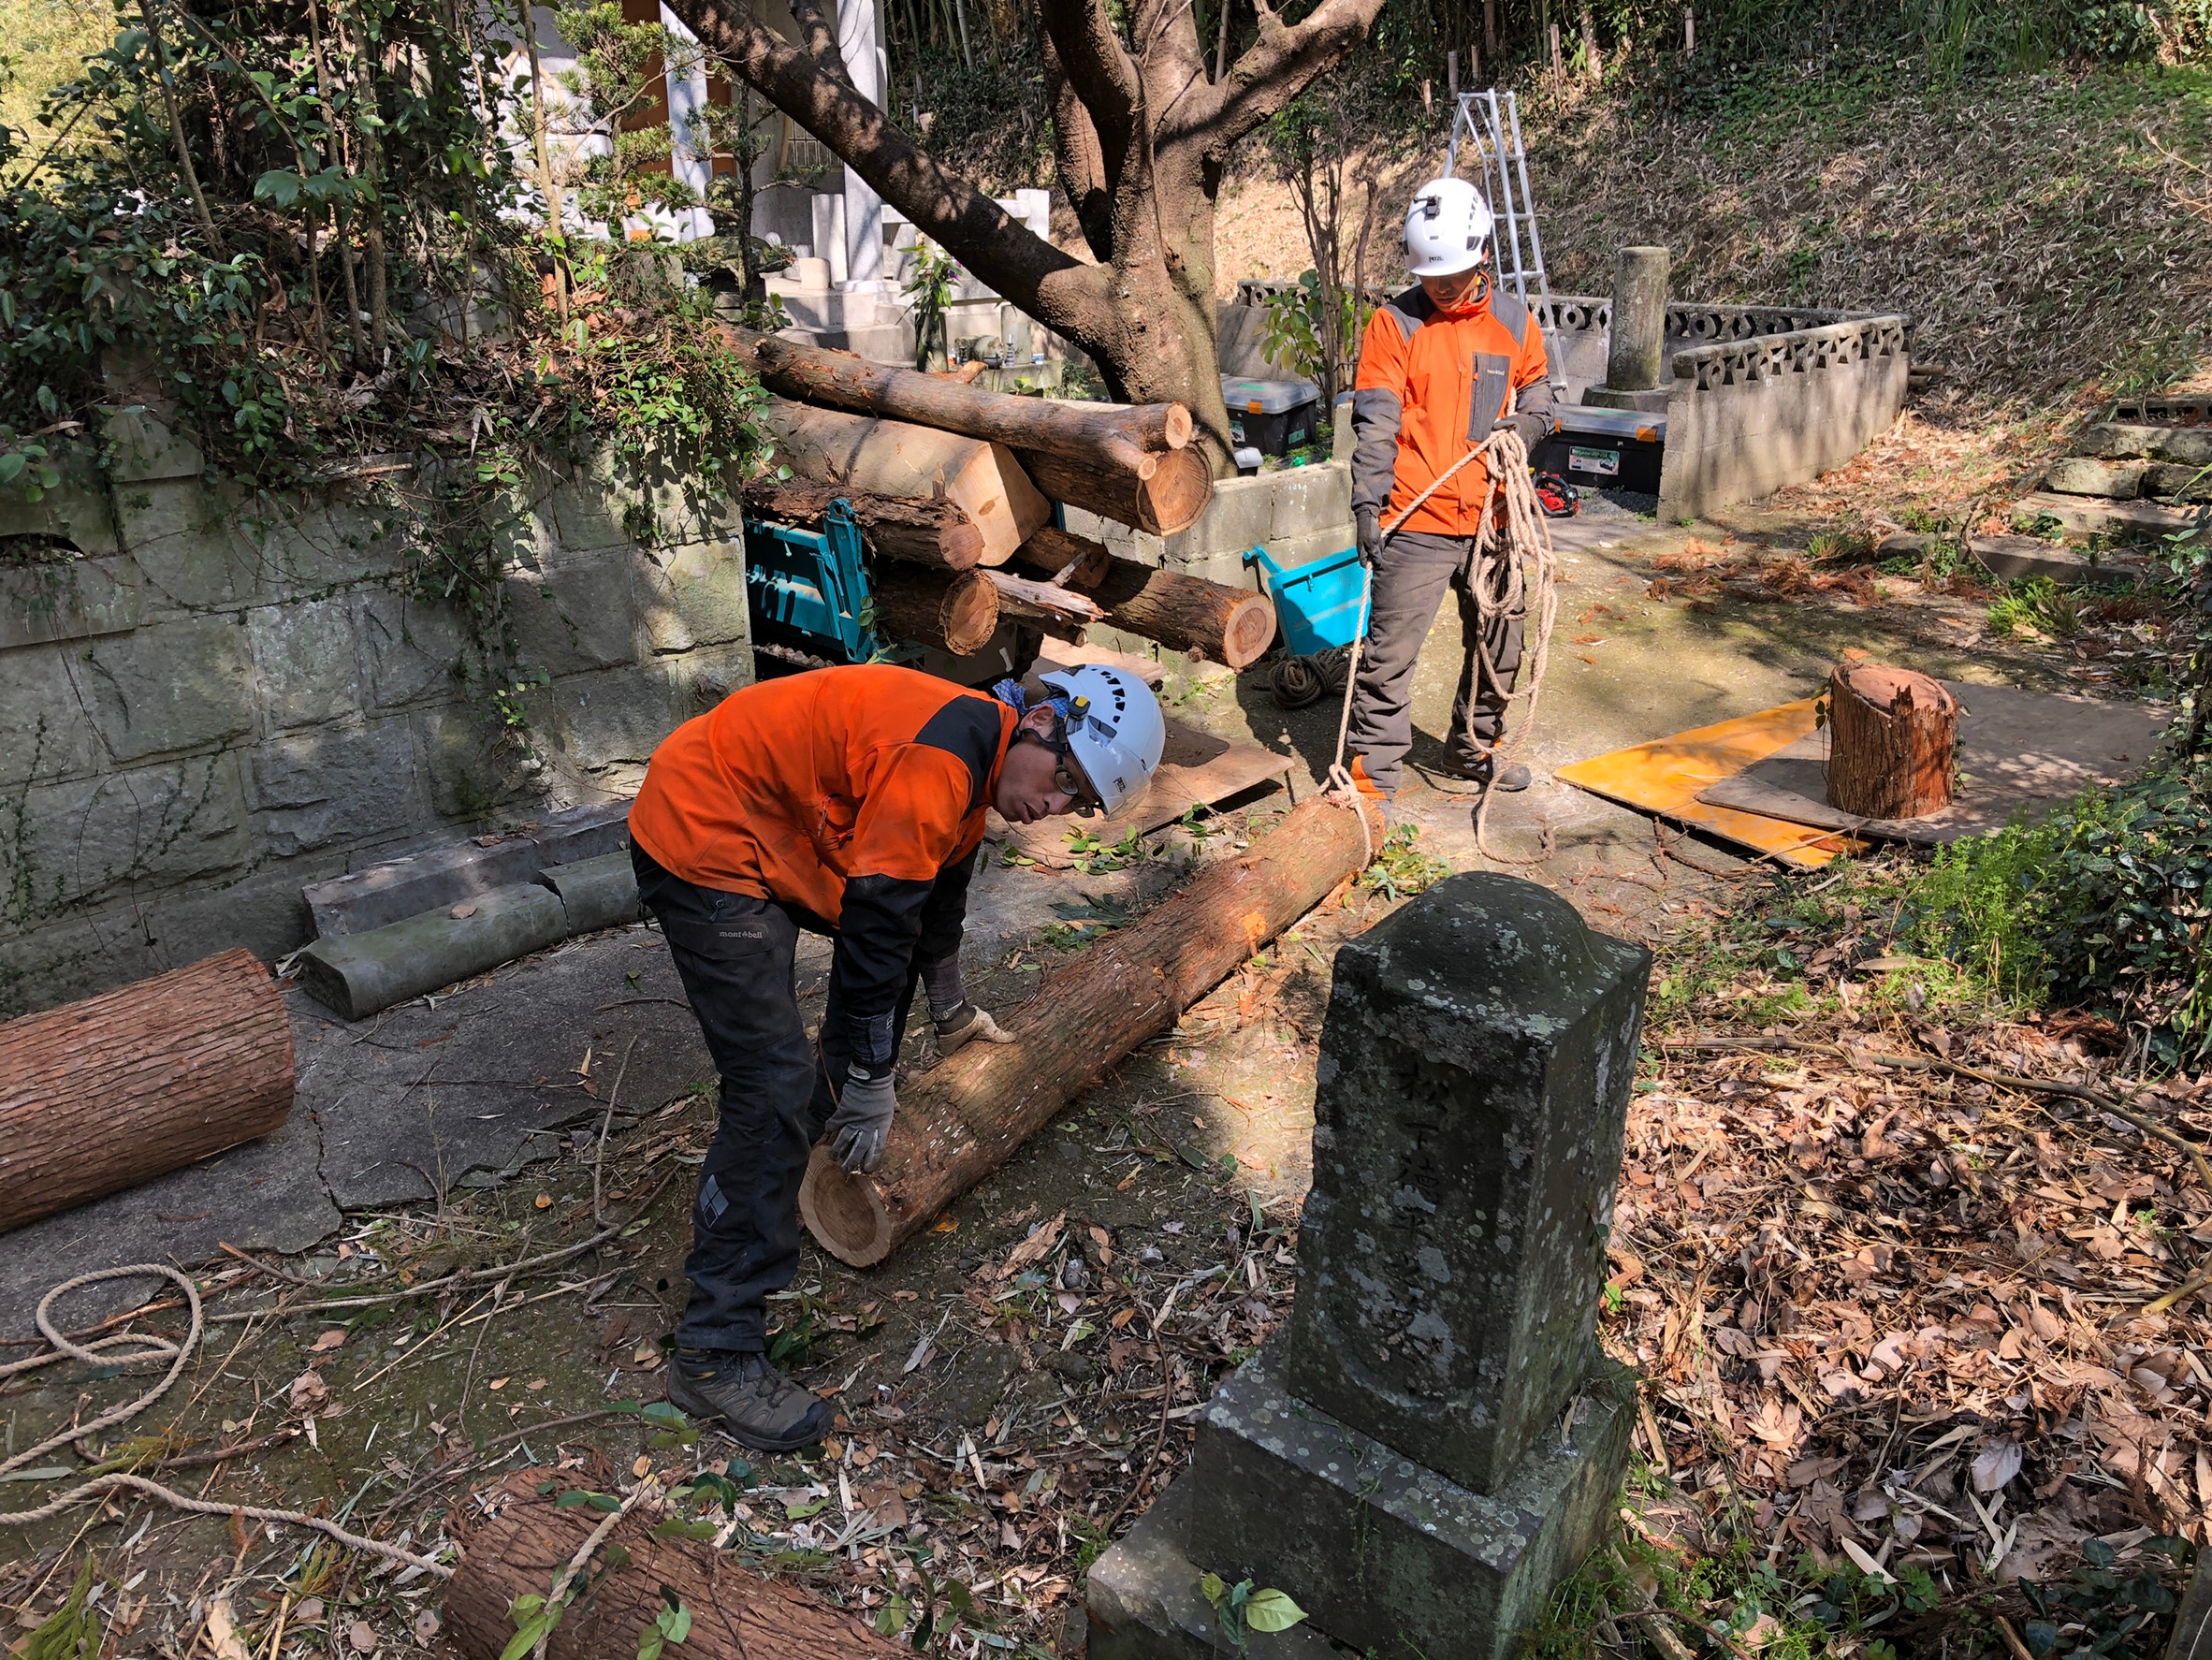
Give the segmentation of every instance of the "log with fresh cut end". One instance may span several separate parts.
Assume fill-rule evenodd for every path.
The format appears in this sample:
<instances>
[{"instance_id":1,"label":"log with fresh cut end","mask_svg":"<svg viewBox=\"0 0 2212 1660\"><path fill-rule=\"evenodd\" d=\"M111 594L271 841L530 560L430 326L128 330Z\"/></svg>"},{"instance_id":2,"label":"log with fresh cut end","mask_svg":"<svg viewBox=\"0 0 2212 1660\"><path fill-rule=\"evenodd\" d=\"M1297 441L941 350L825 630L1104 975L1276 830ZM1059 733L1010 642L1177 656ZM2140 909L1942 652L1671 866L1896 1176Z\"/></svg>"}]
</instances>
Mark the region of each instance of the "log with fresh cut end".
<instances>
[{"instance_id":1,"label":"log with fresh cut end","mask_svg":"<svg viewBox=\"0 0 2212 1660\"><path fill-rule=\"evenodd\" d=\"M1828 805L1867 819L1905 820L1938 811L1952 802L1959 704L1940 682L1921 673L1871 663L1845 663L1833 670L1826 701L1830 750L1826 773Z\"/></svg>"},{"instance_id":2,"label":"log with fresh cut end","mask_svg":"<svg viewBox=\"0 0 2212 1660\"><path fill-rule=\"evenodd\" d=\"M872 494L828 485L759 480L747 484L741 492L746 511L753 517L819 531L833 502L845 501L867 550L881 557L957 571L975 567L984 551L983 535L964 509L949 500Z\"/></svg>"},{"instance_id":3,"label":"log with fresh cut end","mask_svg":"<svg viewBox=\"0 0 2212 1660\"><path fill-rule=\"evenodd\" d=\"M1064 1106L1142 1044L1170 1029L1183 1013L1277 935L1359 872L1382 835L1381 823L1362 808L1324 794L1299 805L1246 852L1212 866L1142 918L1094 943L1071 963L1051 973L1029 1001L997 1017L1016 1040L1009 1044L971 1044L904 1085L884 1159L874 1175L849 1175L818 1145L800 1191L801 1216L822 1245L849 1265L869 1266L929 1226L947 1204L1002 1166Z\"/></svg>"},{"instance_id":4,"label":"log with fresh cut end","mask_svg":"<svg viewBox=\"0 0 2212 1660\"><path fill-rule=\"evenodd\" d=\"M1100 608L1093 600L1074 590L1047 582L1016 575L1003 570L991 570L987 575L997 593L999 614L1029 623L1049 635L1080 643L1086 628L1101 619Z\"/></svg>"},{"instance_id":5,"label":"log with fresh cut end","mask_svg":"<svg viewBox=\"0 0 2212 1660\"><path fill-rule=\"evenodd\" d=\"M873 570L874 623L879 633L891 640L930 645L955 656L967 656L983 648L996 630L1000 617L999 596L986 570L950 573L915 566L880 563Z\"/></svg>"},{"instance_id":6,"label":"log with fresh cut end","mask_svg":"<svg viewBox=\"0 0 2212 1660\"><path fill-rule=\"evenodd\" d=\"M749 357L764 386L788 399L922 425L1007 445L1051 454L1080 465L1100 466L1149 475L1148 456L1186 446L1194 430L1190 412L1184 404L1101 405L1011 395L975 388L961 379L872 363L853 355L774 337L729 325L719 330L735 348Z\"/></svg>"},{"instance_id":7,"label":"log with fresh cut end","mask_svg":"<svg viewBox=\"0 0 2212 1660\"><path fill-rule=\"evenodd\" d=\"M704 1540L661 1536L670 1513L640 1507L618 1521L587 1564L589 1590L566 1608L544 1644L545 1660L628 1660L664 1611L674 1612L665 1590L688 1617L681 1642L664 1647L666 1660L910 1660L913 1651L879 1636L853 1612L829 1606L797 1586L764 1580ZM606 1516L589 1503L560 1499L588 1491L590 1483L541 1467L519 1471L463 1507L462 1554L442 1605L442 1634L466 1660L498 1660L517 1634L514 1603L523 1596L546 1597L569 1562ZM607 1553L618 1545L628 1559Z\"/></svg>"},{"instance_id":8,"label":"log with fresh cut end","mask_svg":"<svg viewBox=\"0 0 2212 1660\"><path fill-rule=\"evenodd\" d=\"M219 954L180 969L0 1025L0 1230L16 1227L144 1182L276 1129L286 1120L294 1094L294 1050L284 1003L264 964L243 948Z\"/></svg>"},{"instance_id":9,"label":"log with fresh cut end","mask_svg":"<svg viewBox=\"0 0 2212 1660\"><path fill-rule=\"evenodd\" d=\"M996 566L1009 559L1022 541L1050 521L1052 508L1008 447L925 427L824 409L779 399L769 399L755 418L774 441L776 462L790 468L796 480L879 495L947 501L964 511L983 536L980 563Z\"/></svg>"},{"instance_id":10,"label":"log with fresh cut end","mask_svg":"<svg viewBox=\"0 0 2212 1660\"><path fill-rule=\"evenodd\" d=\"M1077 462L1040 451L1025 449L1016 454L1037 488L1053 500L1157 535L1170 535L1187 528L1201 516L1212 498L1215 481L1199 446L1153 455L1149 471Z\"/></svg>"},{"instance_id":11,"label":"log with fresh cut end","mask_svg":"<svg viewBox=\"0 0 2212 1660\"><path fill-rule=\"evenodd\" d=\"M1063 584L1095 601L1106 625L1241 670L1263 656L1274 640L1277 618L1266 595L1115 556L1096 541L1049 527L1026 541L1015 557L1023 570L1056 575L1067 572Z\"/></svg>"}]
</instances>

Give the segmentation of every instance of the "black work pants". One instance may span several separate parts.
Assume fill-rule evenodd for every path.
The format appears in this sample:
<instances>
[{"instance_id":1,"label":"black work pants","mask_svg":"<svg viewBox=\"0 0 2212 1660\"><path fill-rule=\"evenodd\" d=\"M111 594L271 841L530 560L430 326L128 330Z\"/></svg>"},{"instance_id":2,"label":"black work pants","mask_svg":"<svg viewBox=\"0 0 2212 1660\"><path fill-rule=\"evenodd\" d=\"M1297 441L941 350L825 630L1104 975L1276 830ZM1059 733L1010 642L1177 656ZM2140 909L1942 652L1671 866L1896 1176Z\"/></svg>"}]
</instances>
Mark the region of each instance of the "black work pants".
<instances>
[{"instance_id":1,"label":"black work pants","mask_svg":"<svg viewBox=\"0 0 2212 1660\"><path fill-rule=\"evenodd\" d=\"M760 1352L766 1345L765 1301L793 1281L799 1262L798 1193L812 1147L833 1114L851 1056L834 1040L820 1047L808 1041L797 1004L793 960L799 932L822 927L820 918L769 899L704 888L673 875L633 842L633 858L642 903L659 922L720 1079L719 1122L703 1168L693 1212L693 1243L684 1267L691 1290L677 1336L682 1347ZM894 1017L893 1055L897 1053L917 982L910 976ZM834 989L822 1031L840 1032Z\"/></svg>"},{"instance_id":2,"label":"black work pants","mask_svg":"<svg viewBox=\"0 0 2212 1660\"><path fill-rule=\"evenodd\" d=\"M1346 747L1363 760L1363 771L1380 789L1393 792L1400 786L1402 763L1412 743L1412 689L1419 655L1448 587L1458 598L1465 650L1446 748L1452 761L1463 767L1477 766L1503 735L1507 697L1521 663L1523 619L1519 614L1484 617L1466 582L1473 538L1403 531L1387 539L1373 566L1371 619L1351 705ZM1498 677L1494 684L1485 681L1476 652L1479 639Z\"/></svg>"}]
</instances>

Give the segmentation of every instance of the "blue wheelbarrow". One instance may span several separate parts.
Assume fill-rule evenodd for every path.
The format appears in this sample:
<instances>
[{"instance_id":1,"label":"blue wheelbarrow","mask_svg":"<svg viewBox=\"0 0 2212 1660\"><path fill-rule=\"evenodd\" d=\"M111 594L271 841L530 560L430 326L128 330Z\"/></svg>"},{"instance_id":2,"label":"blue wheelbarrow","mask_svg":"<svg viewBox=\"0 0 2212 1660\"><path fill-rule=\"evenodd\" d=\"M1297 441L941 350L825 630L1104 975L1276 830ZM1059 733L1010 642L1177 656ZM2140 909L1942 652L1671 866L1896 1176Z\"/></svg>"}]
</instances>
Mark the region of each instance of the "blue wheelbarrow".
<instances>
[{"instance_id":1,"label":"blue wheelbarrow","mask_svg":"<svg viewBox=\"0 0 2212 1660\"><path fill-rule=\"evenodd\" d=\"M1271 688L1278 706L1290 709L1310 704L1328 692L1341 692L1348 670L1348 647L1367 631L1371 598L1368 573L1354 546L1296 567L1284 568L1263 546L1256 546L1244 554L1245 562L1256 564L1275 609L1284 655L1272 668Z\"/></svg>"}]
</instances>

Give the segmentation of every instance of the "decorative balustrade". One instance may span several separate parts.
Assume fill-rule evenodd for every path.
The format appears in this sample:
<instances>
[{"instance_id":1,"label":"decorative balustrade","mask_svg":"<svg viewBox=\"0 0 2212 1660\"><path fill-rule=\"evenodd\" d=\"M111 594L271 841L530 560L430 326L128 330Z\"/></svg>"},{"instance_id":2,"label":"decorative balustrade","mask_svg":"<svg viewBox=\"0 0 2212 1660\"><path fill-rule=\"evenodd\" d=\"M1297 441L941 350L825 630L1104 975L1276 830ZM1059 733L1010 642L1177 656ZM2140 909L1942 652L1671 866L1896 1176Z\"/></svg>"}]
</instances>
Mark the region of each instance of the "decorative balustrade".
<instances>
[{"instance_id":1,"label":"decorative balustrade","mask_svg":"<svg viewBox=\"0 0 2212 1660\"><path fill-rule=\"evenodd\" d=\"M1676 352L1671 359L1674 377L1699 391L1756 383L1787 374L1804 374L1840 365L1906 353L1911 328L1905 316L1887 314L1794 328L1784 333L1760 334Z\"/></svg>"}]
</instances>

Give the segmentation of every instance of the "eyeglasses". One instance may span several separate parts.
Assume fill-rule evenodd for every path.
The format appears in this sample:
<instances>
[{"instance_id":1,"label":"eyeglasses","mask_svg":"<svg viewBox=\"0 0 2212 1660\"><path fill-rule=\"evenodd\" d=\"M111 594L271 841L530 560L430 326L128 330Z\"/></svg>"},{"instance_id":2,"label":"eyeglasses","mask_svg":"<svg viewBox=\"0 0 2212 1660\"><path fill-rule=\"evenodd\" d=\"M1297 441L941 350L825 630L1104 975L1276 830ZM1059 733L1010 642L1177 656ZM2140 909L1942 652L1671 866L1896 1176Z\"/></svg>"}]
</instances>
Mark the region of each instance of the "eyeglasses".
<instances>
[{"instance_id":1,"label":"eyeglasses","mask_svg":"<svg viewBox=\"0 0 2212 1660\"><path fill-rule=\"evenodd\" d=\"M1079 814L1085 814L1097 810L1099 804L1090 793L1088 787L1070 759L1062 755L1056 762L1054 781L1056 790L1071 798L1071 810Z\"/></svg>"}]
</instances>

